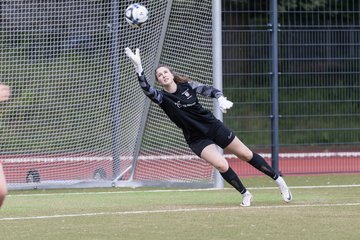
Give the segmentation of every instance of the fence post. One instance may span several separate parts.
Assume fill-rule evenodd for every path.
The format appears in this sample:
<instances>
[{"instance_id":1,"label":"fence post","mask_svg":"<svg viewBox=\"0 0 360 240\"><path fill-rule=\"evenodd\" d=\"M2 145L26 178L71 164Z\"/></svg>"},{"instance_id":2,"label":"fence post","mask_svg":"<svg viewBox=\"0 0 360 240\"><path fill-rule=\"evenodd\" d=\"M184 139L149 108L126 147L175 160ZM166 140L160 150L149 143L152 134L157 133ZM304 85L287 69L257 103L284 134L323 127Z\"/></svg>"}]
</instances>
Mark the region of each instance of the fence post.
<instances>
[{"instance_id":1,"label":"fence post","mask_svg":"<svg viewBox=\"0 0 360 240\"><path fill-rule=\"evenodd\" d=\"M272 166L277 173L279 173L279 157L278 159L279 151L279 122L278 99L278 10L277 6L278 2L277 0L271 0L271 41L272 47L271 52L272 70L271 74L272 86L272 94L271 121L271 150Z\"/></svg>"}]
</instances>

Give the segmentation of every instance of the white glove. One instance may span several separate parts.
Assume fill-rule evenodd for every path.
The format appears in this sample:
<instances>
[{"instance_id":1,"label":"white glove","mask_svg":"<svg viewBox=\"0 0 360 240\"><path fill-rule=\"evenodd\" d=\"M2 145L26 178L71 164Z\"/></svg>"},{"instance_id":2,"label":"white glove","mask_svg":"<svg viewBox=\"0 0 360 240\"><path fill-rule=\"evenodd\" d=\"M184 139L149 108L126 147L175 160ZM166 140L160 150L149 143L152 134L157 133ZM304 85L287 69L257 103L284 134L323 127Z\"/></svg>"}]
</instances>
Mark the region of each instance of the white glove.
<instances>
[{"instance_id":1,"label":"white glove","mask_svg":"<svg viewBox=\"0 0 360 240\"><path fill-rule=\"evenodd\" d=\"M231 108L233 106L233 102L230 101L226 99L226 97L221 96L217 99L218 101L220 110L224 113L226 113L226 110Z\"/></svg>"},{"instance_id":2,"label":"white glove","mask_svg":"<svg viewBox=\"0 0 360 240\"><path fill-rule=\"evenodd\" d=\"M125 48L125 54L129 57L135 68L136 74L137 72L140 77L141 75L142 71L143 73L142 63L141 65L140 51L138 47L135 51L135 55L131 50L132 49L128 48L129 47Z\"/></svg>"}]
</instances>

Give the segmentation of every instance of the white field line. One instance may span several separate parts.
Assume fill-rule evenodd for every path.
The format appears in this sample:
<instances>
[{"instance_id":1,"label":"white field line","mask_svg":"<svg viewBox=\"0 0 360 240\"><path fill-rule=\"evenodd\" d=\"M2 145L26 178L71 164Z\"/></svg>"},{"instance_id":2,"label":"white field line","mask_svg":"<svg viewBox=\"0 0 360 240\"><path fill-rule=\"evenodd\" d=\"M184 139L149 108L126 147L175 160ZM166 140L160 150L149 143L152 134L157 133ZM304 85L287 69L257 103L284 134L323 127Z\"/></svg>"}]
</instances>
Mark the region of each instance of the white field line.
<instances>
[{"instance_id":1,"label":"white field line","mask_svg":"<svg viewBox=\"0 0 360 240\"><path fill-rule=\"evenodd\" d=\"M44 162L66 162L89 161L113 161L111 156L70 156L58 156L60 157L52 156L32 156L10 157L2 156L3 162L9 163ZM279 158L319 158L338 157L347 158L360 157L360 152L312 152L308 153L279 153ZM139 156L138 160L175 160L173 159L182 160L196 159L199 158L195 155L151 155L149 156ZM120 158L123 160L133 160L133 156L121 156ZM257 153L266 158L270 158L272 154L266 153ZM227 158L236 158L236 156L231 154L225 154L224 156Z\"/></svg>"},{"instance_id":2,"label":"white field line","mask_svg":"<svg viewBox=\"0 0 360 240\"><path fill-rule=\"evenodd\" d=\"M221 189L215 188L207 188L203 189L170 189L150 190L137 191L137 190L132 191L126 190L127 191L105 192L79 192L57 193L46 193L40 194L42 193L36 194L13 194L15 195L10 194L6 197L22 197L51 196L55 196L60 195L58 196L73 195L95 195L118 194L127 194L146 193L150 193L173 192L186 192L209 191L213 191L230 190L233 188L225 188ZM331 185L309 186L289 186L291 190L292 189L306 189L329 188L347 188L360 187L360 184L353 184L351 185ZM274 189L278 189L278 187L258 187L252 188L250 187L246 189L253 190L263 190L267 189L269 190Z\"/></svg>"},{"instance_id":3,"label":"white field line","mask_svg":"<svg viewBox=\"0 0 360 240\"><path fill-rule=\"evenodd\" d=\"M264 206L253 206L248 208L240 207L242 206L236 207L210 208L185 208L162 210L151 210L135 211L113 212L103 212L93 213L73 214L54 215L44 216L20 217L0 218L0 221L5 221L28 220L46 219L59 218L79 217L98 216L121 215L127 215L150 214L165 213L188 212L211 211L222 211L237 210L244 209L242 210L261 209L270 209L293 208L297 208L320 207L329 207L356 206L360 206L360 202L356 203L331 204L313 204L291 205L286 205Z\"/></svg>"},{"instance_id":4,"label":"white field line","mask_svg":"<svg viewBox=\"0 0 360 240\"><path fill-rule=\"evenodd\" d=\"M128 215L143 214L160 213L183 212L206 211L214 211L233 210L244 209L246 208L240 207L228 207L226 208L185 208L165 210L153 210L135 211L113 212L103 212L93 213L73 214L53 215L45 216L22 217L6 218L0 218L0 221L29 220L44 219L58 218L79 217L93 216L108 215ZM139 193L150 193L173 192L183 192L206 191L220 191L224 189L216 189L212 188L210 189L192 189L162 190L129 191L109 192L95 192L73 193L60 193L38 194L29 194L9 195L6 197L26 197L37 196L76 195L116 194ZM266 209L287 208L312 207L321 207L344 206L360 206L360 203L346 203L344 204L314 204L292 205L261 206L253 206L245 209ZM290 188L295 189L302 189L325 188L345 188L360 187L360 185L323 185L321 186L295 186ZM248 188L251 189L277 189L277 187L260 187L258 188ZM232 188L225 188L225 190L232 190Z\"/></svg>"}]
</instances>

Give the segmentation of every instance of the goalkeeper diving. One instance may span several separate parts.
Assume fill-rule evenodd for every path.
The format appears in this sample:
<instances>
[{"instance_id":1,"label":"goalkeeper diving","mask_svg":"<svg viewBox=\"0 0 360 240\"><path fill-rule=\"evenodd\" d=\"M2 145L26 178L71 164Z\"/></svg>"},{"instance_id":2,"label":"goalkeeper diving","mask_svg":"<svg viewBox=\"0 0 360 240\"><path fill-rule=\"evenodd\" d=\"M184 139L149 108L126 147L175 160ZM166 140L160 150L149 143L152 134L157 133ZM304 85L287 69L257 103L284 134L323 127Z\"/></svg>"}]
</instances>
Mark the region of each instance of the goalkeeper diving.
<instances>
[{"instance_id":1,"label":"goalkeeper diving","mask_svg":"<svg viewBox=\"0 0 360 240\"><path fill-rule=\"evenodd\" d=\"M136 49L134 54L131 49L126 48L125 53L130 59L135 68L140 86L147 97L148 97L161 108L166 114L183 132L184 137L191 150L198 156L206 161L218 170L223 178L238 191L242 194L242 199L241 206L247 207L250 206L254 196L248 191L223 155L218 151L217 146L245 161L266 175L272 178L277 184L280 190L282 197L285 202L289 202L293 199L291 193L283 178L276 173L263 157L252 151L239 140L230 129L214 116L212 112L204 108L198 101L197 94L217 99L220 110L224 113L233 106L233 103L226 98L221 91L211 86L200 83L183 76L176 74L169 66L161 65L155 70L156 81L164 88L160 91L148 84L142 66L140 54L140 50Z\"/></svg>"}]
</instances>

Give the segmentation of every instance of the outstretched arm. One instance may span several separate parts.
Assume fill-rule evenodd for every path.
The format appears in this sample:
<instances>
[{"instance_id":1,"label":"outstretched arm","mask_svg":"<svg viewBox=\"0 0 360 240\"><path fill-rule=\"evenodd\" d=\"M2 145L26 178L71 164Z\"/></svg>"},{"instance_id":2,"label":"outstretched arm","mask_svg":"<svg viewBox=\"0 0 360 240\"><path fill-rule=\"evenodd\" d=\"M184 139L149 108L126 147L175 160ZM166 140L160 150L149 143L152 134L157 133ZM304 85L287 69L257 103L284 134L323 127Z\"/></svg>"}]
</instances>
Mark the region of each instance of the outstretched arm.
<instances>
[{"instance_id":1,"label":"outstretched arm","mask_svg":"<svg viewBox=\"0 0 360 240\"><path fill-rule=\"evenodd\" d=\"M209 85L204 84L194 81L190 81L188 82L192 88L196 90L196 92L206 97L217 98L223 96L223 93L219 90Z\"/></svg>"},{"instance_id":2,"label":"outstretched arm","mask_svg":"<svg viewBox=\"0 0 360 240\"><path fill-rule=\"evenodd\" d=\"M193 89L196 89L196 92L204 96L208 97L217 98L219 105L220 110L224 113L226 113L226 110L231 108L233 105L233 103L231 101L227 100L227 98L223 96L223 93L219 90L209 85L203 84L193 81L189 81L189 83Z\"/></svg>"},{"instance_id":3,"label":"outstretched arm","mask_svg":"<svg viewBox=\"0 0 360 240\"><path fill-rule=\"evenodd\" d=\"M154 102L158 104L161 104L163 96L162 93L155 88L149 85L144 74L141 62L140 51L137 47L134 54L130 48L125 48L125 53L129 58L133 64L138 77L139 83L146 96L148 97Z\"/></svg>"},{"instance_id":4,"label":"outstretched arm","mask_svg":"<svg viewBox=\"0 0 360 240\"><path fill-rule=\"evenodd\" d=\"M138 78L140 86L147 97L148 97L154 102L158 104L162 104L163 94L155 88L151 86L150 85L147 81L144 74L140 75L139 74Z\"/></svg>"}]
</instances>

